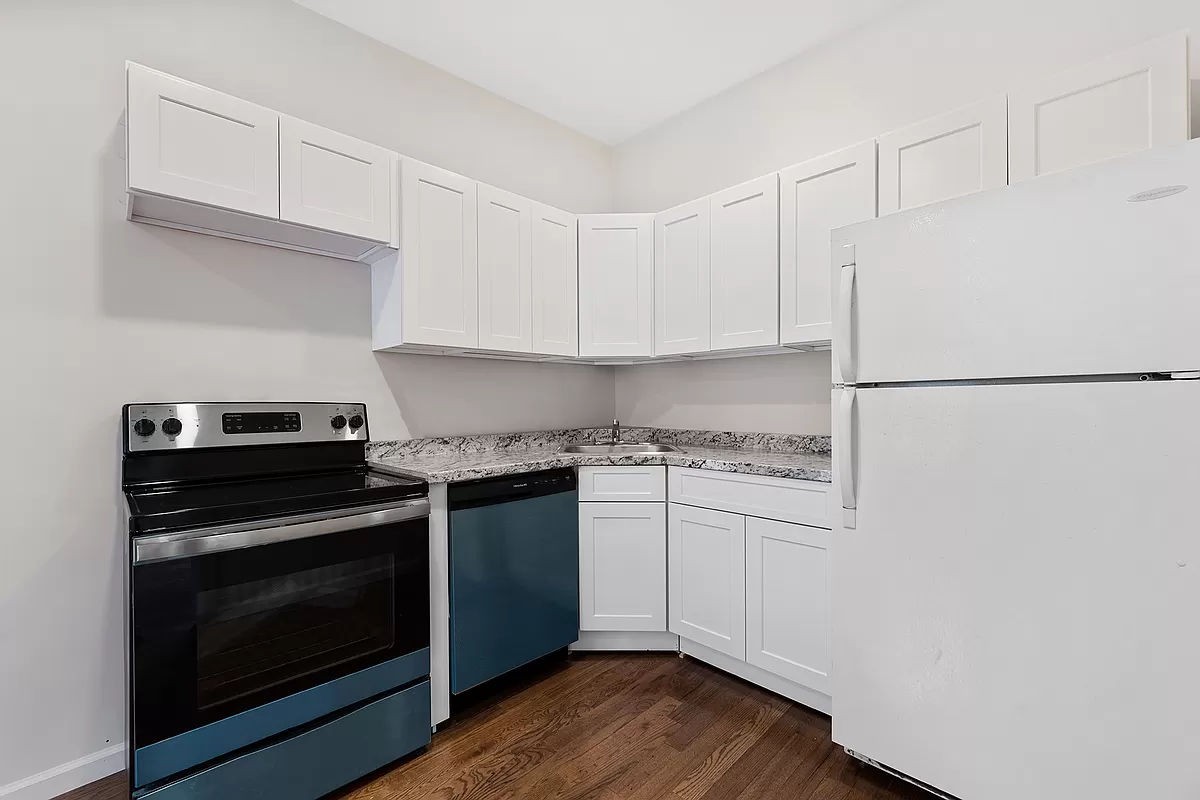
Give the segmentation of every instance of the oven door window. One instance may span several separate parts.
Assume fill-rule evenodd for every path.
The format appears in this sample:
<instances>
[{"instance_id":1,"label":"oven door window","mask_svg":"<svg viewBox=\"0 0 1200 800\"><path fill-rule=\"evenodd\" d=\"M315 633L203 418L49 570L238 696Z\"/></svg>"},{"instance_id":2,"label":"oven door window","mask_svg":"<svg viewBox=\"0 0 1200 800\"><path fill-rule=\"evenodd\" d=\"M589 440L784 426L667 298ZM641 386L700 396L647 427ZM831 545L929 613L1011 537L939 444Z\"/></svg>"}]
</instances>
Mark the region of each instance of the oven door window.
<instances>
[{"instance_id":1,"label":"oven door window","mask_svg":"<svg viewBox=\"0 0 1200 800\"><path fill-rule=\"evenodd\" d=\"M140 747L421 648L428 645L428 548L425 521L419 520L134 567L135 695L135 738Z\"/></svg>"},{"instance_id":2,"label":"oven door window","mask_svg":"<svg viewBox=\"0 0 1200 800\"><path fill-rule=\"evenodd\" d=\"M203 588L197 595L197 705L202 712L330 668L390 651L395 643L394 596L395 554L386 553L244 582Z\"/></svg>"}]
</instances>

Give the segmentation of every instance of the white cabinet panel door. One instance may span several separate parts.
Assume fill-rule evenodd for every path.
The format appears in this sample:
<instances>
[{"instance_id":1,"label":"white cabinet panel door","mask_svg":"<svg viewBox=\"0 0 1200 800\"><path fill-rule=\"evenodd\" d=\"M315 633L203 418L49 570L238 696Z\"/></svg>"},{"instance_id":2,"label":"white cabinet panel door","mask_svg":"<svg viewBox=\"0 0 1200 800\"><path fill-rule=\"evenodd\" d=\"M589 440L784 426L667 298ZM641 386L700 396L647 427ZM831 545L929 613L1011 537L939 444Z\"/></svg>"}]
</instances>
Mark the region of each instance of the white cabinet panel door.
<instances>
[{"instance_id":1,"label":"white cabinet panel door","mask_svg":"<svg viewBox=\"0 0 1200 800\"><path fill-rule=\"evenodd\" d=\"M649 357L653 348L653 214L602 214L579 216L579 353L585 357Z\"/></svg>"},{"instance_id":2,"label":"white cabinet panel door","mask_svg":"<svg viewBox=\"0 0 1200 800\"><path fill-rule=\"evenodd\" d=\"M478 345L476 183L469 178L405 157L401 167L401 209L402 231L401 254L403 277L403 339L406 344L444 345L473 348Z\"/></svg>"},{"instance_id":3,"label":"white cabinet panel door","mask_svg":"<svg viewBox=\"0 0 1200 800\"><path fill-rule=\"evenodd\" d=\"M772 174L716 193L710 197L711 285L710 347L712 351L779 344L779 210L778 174Z\"/></svg>"},{"instance_id":4,"label":"white cabinet panel door","mask_svg":"<svg viewBox=\"0 0 1200 800\"><path fill-rule=\"evenodd\" d=\"M669 610L671 632L744 661L746 654L745 551L746 518L740 515L670 503L668 512Z\"/></svg>"},{"instance_id":5,"label":"white cabinet panel door","mask_svg":"<svg viewBox=\"0 0 1200 800\"><path fill-rule=\"evenodd\" d=\"M575 215L534 202L532 224L532 352L575 357L578 353L578 269L577 224Z\"/></svg>"},{"instance_id":6,"label":"white cabinet panel door","mask_svg":"<svg viewBox=\"0 0 1200 800\"><path fill-rule=\"evenodd\" d=\"M1200 706L1192 698L1200 665L1200 637L1190 635L1200 603L1200 536L1196 536L1195 493L1200 481L1199 381L1110 382L859 389L850 441L839 440L835 453L853 455L858 527L833 533L833 739L958 797L982 800L1193 798L1200 789Z\"/></svg>"},{"instance_id":7,"label":"white cabinet panel door","mask_svg":"<svg viewBox=\"0 0 1200 800\"><path fill-rule=\"evenodd\" d=\"M1009 93L1009 178L1013 182L1118 156L1143 149L1187 141L1189 134L1189 84L1186 34L1179 32L1024 86Z\"/></svg>"},{"instance_id":8,"label":"white cabinet panel door","mask_svg":"<svg viewBox=\"0 0 1200 800\"><path fill-rule=\"evenodd\" d=\"M829 531L770 520L746 518L746 572L747 662L828 695L830 691L830 640Z\"/></svg>"},{"instance_id":9,"label":"white cabinet panel door","mask_svg":"<svg viewBox=\"0 0 1200 800\"><path fill-rule=\"evenodd\" d=\"M516 352L530 352L532 348L531 306L532 254L532 201L485 184L479 184L477 200L478 216L478 346L483 349Z\"/></svg>"},{"instance_id":10,"label":"white cabinet panel door","mask_svg":"<svg viewBox=\"0 0 1200 800\"><path fill-rule=\"evenodd\" d=\"M876 144L873 140L786 168L780 174L780 338L782 343L825 342L831 340L830 235L833 229L872 218L876 216Z\"/></svg>"},{"instance_id":11,"label":"white cabinet panel door","mask_svg":"<svg viewBox=\"0 0 1200 800\"><path fill-rule=\"evenodd\" d=\"M883 215L983 190L1001 187L1007 184L1007 100L1000 95L878 137L879 178L879 215Z\"/></svg>"},{"instance_id":12,"label":"white cabinet panel door","mask_svg":"<svg viewBox=\"0 0 1200 800\"><path fill-rule=\"evenodd\" d=\"M383 148L292 117L281 116L279 132L279 213L282 220L381 242L391 242L395 222L392 205L395 154Z\"/></svg>"},{"instance_id":13,"label":"white cabinet panel door","mask_svg":"<svg viewBox=\"0 0 1200 800\"><path fill-rule=\"evenodd\" d=\"M710 337L709 198L703 198L655 215L655 249L654 262L655 284L654 303L655 307L654 322L655 331L654 354L661 355L703 352L708 350Z\"/></svg>"},{"instance_id":14,"label":"white cabinet panel door","mask_svg":"<svg viewBox=\"0 0 1200 800\"><path fill-rule=\"evenodd\" d=\"M665 631L667 627L667 566L666 505L662 503L607 503L585 502L579 504L580 565L580 630Z\"/></svg>"},{"instance_id":15,"label":"white cabinet panel door","mask_svg":"<svg viewBox=\"0 0 1200 800\"><path fill-rule=\"evenodd\" d=\"M132 191L161 195L271 218L279 217L279 114L246 101L131 63L127 63L127 149L128 188Z\"/></svg>"}]
</instances>

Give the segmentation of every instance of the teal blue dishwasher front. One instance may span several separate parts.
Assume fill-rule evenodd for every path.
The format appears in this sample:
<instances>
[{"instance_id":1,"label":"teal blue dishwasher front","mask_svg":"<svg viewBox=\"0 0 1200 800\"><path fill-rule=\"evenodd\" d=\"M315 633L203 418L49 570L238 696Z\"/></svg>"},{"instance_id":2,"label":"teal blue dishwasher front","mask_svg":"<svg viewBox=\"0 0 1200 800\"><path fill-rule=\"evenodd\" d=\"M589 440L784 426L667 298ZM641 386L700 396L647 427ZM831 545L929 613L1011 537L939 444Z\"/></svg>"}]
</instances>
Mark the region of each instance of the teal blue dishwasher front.
<instances>
[{"instance_id":1,"label":"teal blue dishwasher front","mask_svg":"<svg viewBox=\"0 0 1200 800\"><path fill-rule=\"evenodd\" d=\"M453 484L448 491L450 518L449 543L451 654L451 693L458 694L575 642L578 638L579 608L578 583L579 546L577 492L574 470L564 469Z\"/></svg>"}]
</instances>

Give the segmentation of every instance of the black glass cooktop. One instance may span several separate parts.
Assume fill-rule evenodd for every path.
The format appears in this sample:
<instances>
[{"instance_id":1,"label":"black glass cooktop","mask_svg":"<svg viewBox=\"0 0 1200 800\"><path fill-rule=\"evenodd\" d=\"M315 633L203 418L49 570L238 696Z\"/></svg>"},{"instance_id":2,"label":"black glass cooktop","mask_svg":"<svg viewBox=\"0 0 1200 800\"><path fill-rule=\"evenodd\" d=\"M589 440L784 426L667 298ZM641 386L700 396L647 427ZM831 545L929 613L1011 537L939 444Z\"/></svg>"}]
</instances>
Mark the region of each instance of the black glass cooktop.
<instances>
[{"instance_id":1,"label":"black glass cooktop","mask_svg":"<svg viewBox=\"0 0 1200 800\"><path fill-rule=\"evenodd\" d=\"M133 535L223 524L286 515L311 513L330 509L397 501L427 495L427 484L423 481L363 466L345 470L280 477L188 483L163 487L133 488L126 492L131 515L130 528Z\"/></svg>"}]
</instances>

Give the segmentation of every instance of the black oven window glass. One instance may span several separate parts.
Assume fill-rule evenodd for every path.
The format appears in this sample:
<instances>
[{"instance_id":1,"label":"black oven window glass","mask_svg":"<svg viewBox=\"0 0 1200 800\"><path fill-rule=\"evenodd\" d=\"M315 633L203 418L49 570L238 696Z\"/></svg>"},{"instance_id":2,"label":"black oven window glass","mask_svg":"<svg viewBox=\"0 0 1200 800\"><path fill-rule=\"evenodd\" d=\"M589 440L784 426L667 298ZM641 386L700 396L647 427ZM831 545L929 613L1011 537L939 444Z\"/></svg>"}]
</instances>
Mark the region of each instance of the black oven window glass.
<instances>
[{"instance_id":1,"label":"black oven window glass","mask_svg":"<svg viewBox=\"0 0 1200 800\"><path fill-rule=\"evenodd\" d=\"M198 711L206 711L307 675L392 649L395 644L395 556L389 553L201 590L196 597L196 698Z\"/></svg>"}]
</instances>

